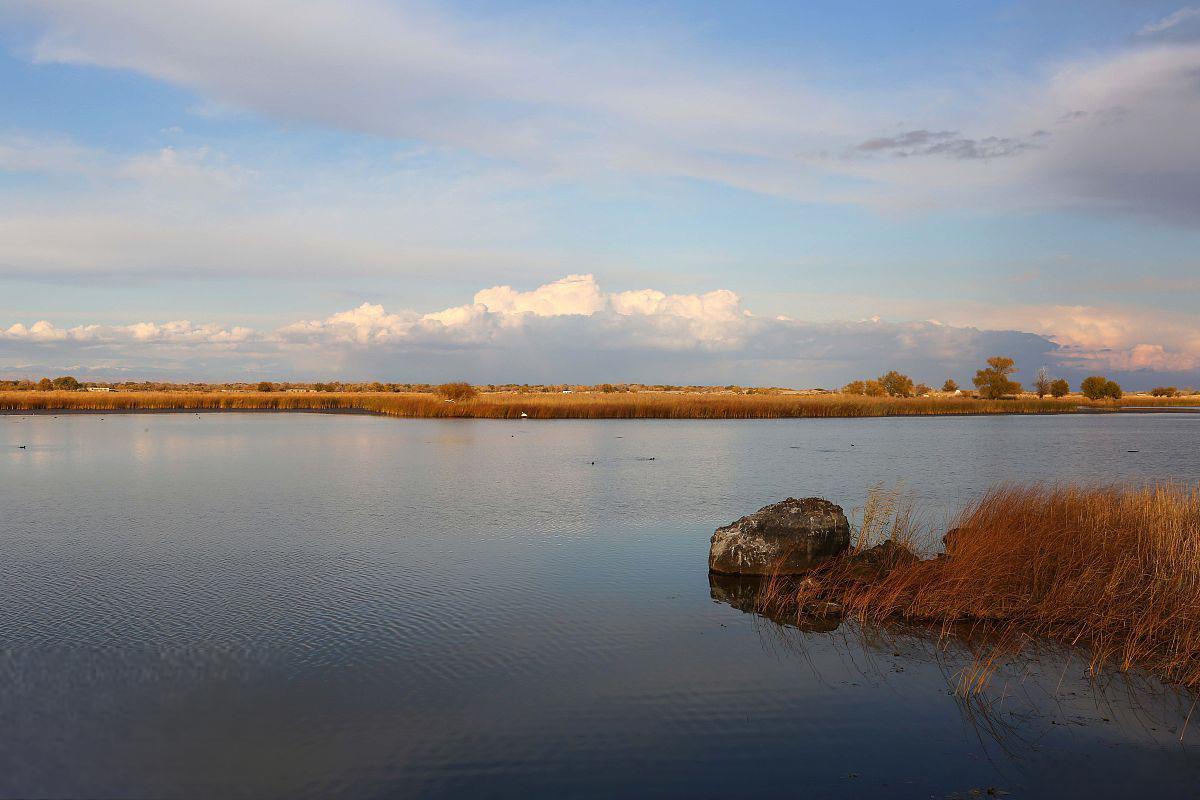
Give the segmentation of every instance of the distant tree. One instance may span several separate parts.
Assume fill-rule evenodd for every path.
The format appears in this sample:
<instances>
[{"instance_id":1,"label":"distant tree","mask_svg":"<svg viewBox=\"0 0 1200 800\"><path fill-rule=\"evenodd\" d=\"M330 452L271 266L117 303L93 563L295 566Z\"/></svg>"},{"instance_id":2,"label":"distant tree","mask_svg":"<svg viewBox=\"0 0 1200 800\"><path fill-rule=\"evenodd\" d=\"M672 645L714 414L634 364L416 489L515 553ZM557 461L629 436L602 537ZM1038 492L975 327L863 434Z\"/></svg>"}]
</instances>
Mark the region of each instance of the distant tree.
<instances>
[{"instance_id":1,"label":"distant tree","mask_svg":"<svg viewBox=\"0 0 1200 800\"><path fill-rule=\"evenodd\" d=\"M1070 391L1070 386L1067 380L1060 378L1051 382L1049 389L1052 396L1056 398L1065 397Z\"/></svg>"},{"instance_id":2,"label":"distant tree","mask_svg":"<svg viewBox=\"0 0 1200 800\"><path fill-rule=\"evenodd\" d=\"M878 397L887 395L888 393L886 389L880 381L876 380L867 380L864 385L864 392L867 396Z\"/></svg>"},{"instance_id":3,"label":"distant tree","mask_svg":"<svg viewBox=\"0 0 1200 800\"><path fill-rule=\"evenodd\" d=\"M866 383L861 380L856 380L845 385L842 389L842 393L849 394L862 395L866 394Z\"/></svg>"},{"instance_id":4,"label":"distant tree","mask_svg":"<svg viewBox=\"0 0 1200 800\"><path fill-rule=\"evenodd\" d=\"M894 370L879 377L878 381L888 395L902 397L907 397L912 395L914 391L914 383L910 377Z\"/></svg>"},{"instance_id":5,"label":"distant tree","mask_svg":"<svg viewBox=\"0 0 1200 800\"><path fill-rule=\"evenodd\" d=\"M460 381L443 384L436 387L436 393L440 396L448 400L457 401L472 399L478 395L477 389L469 383Z\"/></svg>"},{"instance_id":6,"label":"distant tree","mask_svg":"<svg viewBox=\"0 0 1200 800\"><path fill-rule=\"evenodd\" d=\"M1039 368L1035 379L1033 383L1034 389L1039 398L1043 398L1050 393L1050 388L1052 381L1049 376L1045 367Z\"/></svg>"},{"instance_id":7,"label":"distant tree","mask_svg":"<svg viewBox=\"0 0 1200 800\"><path fill-rule=\"evenodd\" d=\"M54 379L51 383L55 389L72 391L80 389L80 382L71 376L62 376Z\"/></svg>"},{"instance_id":8,"label":"distant tree","mask_svg":"<svg viewBox=\"0 0 1200 800\"><path fill-rule=\"evenodd\" d=\"M274 386L271 382L263 381L257 384L257 391L262 392L270 392L274 390Z\"/></svg>"},{"instance_id":9,"label":"distant tree","mask_svg":"<svg viewBox=\"0 0 1200 800\"><path fill-rule=\"evenodd\" d=\"M1104 391L1107 380L1104 376L1090 376L1082 381L1080 388L1081 392L1086 398L1094 400L1101 399L1105 396Z\"/></svg>"},{"instance_id":10,"label":"distant tree","mask_svg":"<svg viewBox=\"0 0 1200 800\"><path fill-rule=\"evenodd\" d=\"M1021 392L1021 384L1010 380L1008 376L1017 371L1011 358L997 356L987 359L988 367L977 371L976 375L973 381L982 396L988 399L996 399Z\"/></svg>"},{"instance_id":11,"label":"distant tree","mask_svg":"<svg viewBox=\"0 0 1200 800\"><path fill-rule=\"evenodd\" d=\"M1176 387L1156 387L1151 390L1150 394L1155 397L1176 397L1179 393Z\"/></svg>"},{"instance_id":12,"label":"distant tree","mask_svg":"<svg viewBox=\"0 0 1200 800\"><path fill-rule=\"evenodd\" d=\"M613 393L617 392L617 388L609 383L604 383L600 388L603 393Z\"/></svg>"},{"instance_id":13,"label":"distant tree","mask_svg":"<svg viewBox=\"0 0 1200 800\"><path fill-rule=\"evenodd\" d=\"M39 390L46 391L52 390L54 387L54 383L48 377L44 377L38 382L37 387Z\"/></svg>"},{"instance_id":14,"label":"distant tree","mask_svg":"<svg viewBox=\"0 0 1200 800\"><path fill-rule=\"evenodd\" d=\"M1090 376L1081 383L1081 393L1087 398L1092 400L1111 399L1120 399L1123 395L1120 385L1102 376Z\"/></svg>"},{"instance_id":15,"label":"distant tree","mask_svg":"<svg viewBox=\"0 0 1200 800\"><path fill-rule=\"evenodd\" d=\"M918 383L914 388L914 394L919 397L928 395L933 391L931 387L923 383Z\"/></svg>"},{"instance_id":16,"label":"distant tree","mask_svg":"<svg viewBox=\"0 0 1200 800\"><path fill-rule=\"evenodd\" d=\"M959 387L957 383L952 379L948 379L943 383L942 391L952 393L958 391Z\"/></svg>"}]
</instances>

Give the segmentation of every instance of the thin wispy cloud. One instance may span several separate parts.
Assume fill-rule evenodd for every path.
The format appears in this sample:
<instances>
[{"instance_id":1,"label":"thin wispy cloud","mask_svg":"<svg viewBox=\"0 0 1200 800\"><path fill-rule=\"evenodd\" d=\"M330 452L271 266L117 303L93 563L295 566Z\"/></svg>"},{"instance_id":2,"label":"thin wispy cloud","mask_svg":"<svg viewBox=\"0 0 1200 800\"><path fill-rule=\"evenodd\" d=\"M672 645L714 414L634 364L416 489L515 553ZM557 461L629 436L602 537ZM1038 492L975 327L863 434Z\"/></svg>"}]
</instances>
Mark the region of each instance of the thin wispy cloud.
<instances>
[{"instance_id":1,"label":"thin wispy cloud","mask_svg":"<svg viewBox=\"0 0 1200 800\"><path fill-rule=\"evenodd\" d=\"M1192 77L1200 66L1200 47L1164 47L1148 40L1126 52L1081 62L1051 63L1044 77L1023 86L1000 80L950 109L926 107L918 92L828 91L802 74L708 61L680 45L660 49L573 34L566 42L553 27L514 29L499 21L484 27L461 17L410 4L352 0L332 4L273 0L249 4L218 0L189 0L166 7L139 3L44 0L23 8L43 29L31 48L36 63L87 65L138 72L191 90L210 101L279 120L426 142L535 169L546 178L592 176L609 172L694 178L797 199L896 204L919 184L925 203L957 206L968 189L986 204L1038 206L1050 204L1158 213L1187 199L1187 208L1169 218L1179 224L1195 219L1193 199L1161 172L1119 202L1110 186L1114 164L1131 165L1116 177L1131 178L1151 150L1194 190L1200 155L1180 143L1163 151L1165 130L1195 130L1200 93ZM868 163L848 168L837 152L885 152L931 165L908 164L902 172ZM1021 157L999 186L989 170L968 168L965 163ZM877 131L917 112L929 126L882 136ZM1192 20L1192 9L1147 26L1149 33L1180 29ZM1094 115L1117 105L1128 113L1104 132ZM868 179L868 191L838 191L838 178ZM1082 110L1071 132L1054 130L1054 122Z\"/></svg>"}]
</instances>

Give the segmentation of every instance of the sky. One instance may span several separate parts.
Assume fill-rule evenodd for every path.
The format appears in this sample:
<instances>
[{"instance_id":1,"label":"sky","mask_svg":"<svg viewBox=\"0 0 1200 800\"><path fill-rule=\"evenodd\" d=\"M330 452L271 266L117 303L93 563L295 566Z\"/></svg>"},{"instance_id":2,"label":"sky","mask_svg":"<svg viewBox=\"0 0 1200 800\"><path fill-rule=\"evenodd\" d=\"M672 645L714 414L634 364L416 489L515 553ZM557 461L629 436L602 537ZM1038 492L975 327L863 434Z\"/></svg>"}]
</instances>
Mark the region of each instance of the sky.
<instances>
[{"instance_id":1,"label":"sky","mask_svg":"<svg viewBox=\"0 0 1200 800\"><path fill-rule=\"evenodd\" d=\"M324 380L691 383L830 387L895 368L936 386L950 376L964 385L989 355L1013 356L1027 383L1040 366L1071 380L1102 373L1133 389L1200 382L1200 7L1140 0L1069 2L588 2L337 0L0 0L0 378L69 374L97 379Z\"/></svg>"}]
</instances>

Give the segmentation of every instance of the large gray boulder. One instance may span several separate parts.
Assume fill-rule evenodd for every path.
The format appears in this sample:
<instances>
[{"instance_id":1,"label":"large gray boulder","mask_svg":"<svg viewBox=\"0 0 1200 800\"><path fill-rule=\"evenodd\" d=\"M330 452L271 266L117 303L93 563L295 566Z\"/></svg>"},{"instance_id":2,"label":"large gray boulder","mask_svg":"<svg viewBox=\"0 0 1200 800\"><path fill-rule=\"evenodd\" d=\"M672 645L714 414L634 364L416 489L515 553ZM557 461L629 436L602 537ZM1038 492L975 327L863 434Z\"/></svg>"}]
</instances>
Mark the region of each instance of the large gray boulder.
<instances>
[{"instance_id":1,"label":"large gray boulder","mask_svg":"<svg viewBox=\"0 0 1200 800\"><path fill-rule=\"evenodd\" d=\"M850 527L841 507L821 498L792 498L767 506L754 513L716 530L711 540L709 563L710 571L723 574L756 575L802 573L847 550L850 543Z\"/></svg>"}]
</instances>

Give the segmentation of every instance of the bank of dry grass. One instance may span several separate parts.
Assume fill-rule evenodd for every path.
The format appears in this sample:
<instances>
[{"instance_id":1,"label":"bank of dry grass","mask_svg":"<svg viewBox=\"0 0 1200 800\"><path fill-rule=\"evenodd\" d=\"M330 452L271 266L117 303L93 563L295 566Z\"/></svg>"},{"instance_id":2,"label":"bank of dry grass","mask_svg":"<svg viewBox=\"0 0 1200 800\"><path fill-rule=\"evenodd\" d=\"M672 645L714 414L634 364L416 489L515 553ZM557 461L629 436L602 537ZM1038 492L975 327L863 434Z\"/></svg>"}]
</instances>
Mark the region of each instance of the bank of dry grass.
<instances>
[{"instance_id":1,"label":"bank of dry grass","mask_svg":"<svg viewBox=\"0 0 1200 800\"><path fill-rule=\"evenodd\" d=\"M961 631L964 626L987 632L992 645L964 678L965 690L982 688L997 658L1016 652L1031 641L1048 640L1087 648L1094 671L1108 665L1123 670L1139 668L1192 689L1200 689L1200 486L1179 485L1090 487L1033 485L998 487L986 493L958 516L942 557L908 561L881 575L855 573L852 557L835 561L803 580L773 580L759 597L761 608L801 610L816 603L838 603L846 614L871 625L899 620L940 626L943 632ZM912 529L902 510L896 538L909 540Z\"/></svg>"},{"instance_id":2,"label":"bank of dry grass","mask_svg":"<svg viewBox=\"0 0 1200 800\"><path fill-rule=\"evenodd\" d=\"M961 397L936 396L917 398L870 397L835 393L818 395L649 392L609 393L598 392L558 393L486 393L468 401L448 402L430 393L151 392L68 392L14 391L0 393L0 410L76 410L80 411L155 410L272 410L355 411L405 417L519 418L523 413L532 419L565 418L592 419L608 418L717 419L815 417L851 417L1069 413L1081 406L1115 408L1112 403L1090 403L1079 398L1039 399L1031 397L992 401ZM1182 401L1171 399L1136 398L1136 405L1178 405Z\"/></svg>"}]
</instances>

